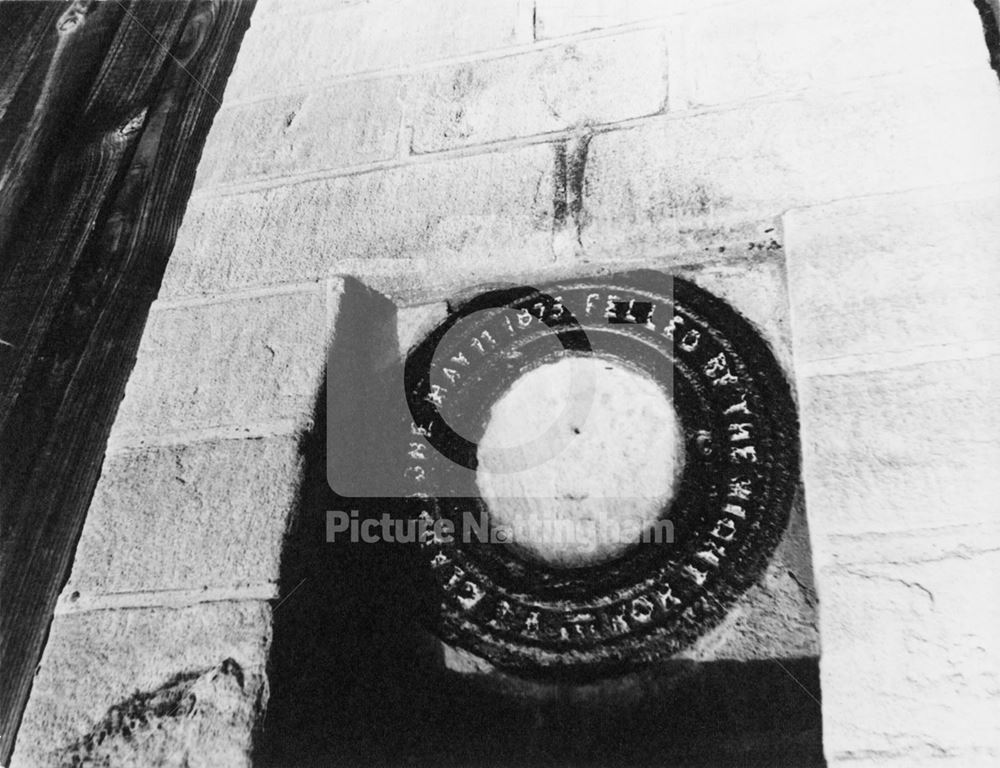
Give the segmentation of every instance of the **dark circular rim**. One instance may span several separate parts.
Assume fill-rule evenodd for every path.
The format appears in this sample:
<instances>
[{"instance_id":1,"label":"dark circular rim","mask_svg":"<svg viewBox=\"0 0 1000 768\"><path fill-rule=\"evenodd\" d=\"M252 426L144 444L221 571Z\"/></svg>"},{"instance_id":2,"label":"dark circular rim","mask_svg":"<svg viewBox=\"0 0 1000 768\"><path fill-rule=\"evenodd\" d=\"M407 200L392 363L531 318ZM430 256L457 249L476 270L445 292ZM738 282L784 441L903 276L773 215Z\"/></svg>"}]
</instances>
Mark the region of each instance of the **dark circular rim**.
<instances>
[{"instance_id":1,"label":"dark circular rim","mask_svg":"<svg viewBox=\"0 0 1000 768\"><path fill-rule=\"evenodd\" d=\"M729 305L690 282L658 272L645 271L549 284L489 291L459 306L406 357L403 377L417 438L426 442L428 488L447 489L422 499L420 515L428 521L486 512L472 478L476 463L475 442L484 430L492 405L525 371L569 355L601 356L646 373L671 394L684 432L685 463L677 493L660 514L674 525L673 545L637 544L612 561L574 569L552 568L524 557L513 548L479 541L426 541L421 543L442 593L433 630L448 642L482 656L499 667L520 673L589 675L631 668L673 656L719 622L735 599L760 578L785 528L799 475L798 426L792 391L770 348L753 326ZM449 368L441 362L463 358L469 365ZM415 483L413 496L426 496Z\"/></svg>"}]
</instances>

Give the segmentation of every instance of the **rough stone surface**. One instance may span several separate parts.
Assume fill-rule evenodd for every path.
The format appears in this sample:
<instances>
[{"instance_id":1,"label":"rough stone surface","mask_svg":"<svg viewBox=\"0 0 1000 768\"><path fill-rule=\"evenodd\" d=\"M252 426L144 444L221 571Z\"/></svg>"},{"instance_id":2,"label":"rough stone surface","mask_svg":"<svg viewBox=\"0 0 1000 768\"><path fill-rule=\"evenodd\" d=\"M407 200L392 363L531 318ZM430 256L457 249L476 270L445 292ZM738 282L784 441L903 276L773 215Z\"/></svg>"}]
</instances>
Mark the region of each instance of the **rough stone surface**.
<instances>
[{"instance_id":1,"label":"rough stone surface","mask_svg":"<svg viewBox=\"0 0 1000 768\"><path fill-rule=\"evenodd\" d=\"M873 532L936 527L957 522L972 523L994 519L999 486L994 468L1000 465L1000 449L995 438L1000 430L1000 412L990 383L998 380L1000 355L980 359L936 362L881 371L814 377L799 382L802 413L805 479L814 533Z\"/></svg>"},{"instance_id":2,"label":"rough stone surface","mask_svg":"<svg viewBox=\"0 0 1000 768\"><path fill-rule=\"evenodd\" d=\"M824 697L824 741L828 757L873 759L900 753L912 759L959 758L983 759L1000 755L996 724L1000 719L1000 701L996 694L1000 679L998 638L1000 592L992 575L1000 568L1000 536L984 537L981 526L963 533L979 541L958 557L920 552L929 548L914 537L882 541L887 551L884 561L830 566L819 574L823 652L821 668Z\"/></svg>"},{"instance_id":3,"label":"rough stone surface","mask_svg":"<svg viewBox=\"0 0 1000 768\"><path fill-rule=\"evenodd\" d=\"M135 365L112 435L113 442L142 443L158 433L225 427L243 428L284 419L301 419L310 414L322 381L327 325L326 297L320 284L315 290L228 300L201 305L152 308Z\"/></svg>"},{"instance_id":4,"label":"rough stone surface","mask_svg":"<svg viewBox=\"0 0 1000 768\"><path fill-rule=\"evenodd\" d=\"M197 187L300 174L388 160L396 156L401 115L400 81L394 77L336 84L326 88L287 94L261 101L224 108L217 114L197 177Z\"/></svg>"},{"instance_id":5,"label":"rough stone surface","mask_svg":"<svg viewBox=\"0 0 1000 768\"><path fill-rule=\"evenodd\" d=\"M129 738L120 729L111 737L119 743L102 747L125 759L109 763L118 766L175 765L164 759L164 751L176 747L192 766L249 766L250 728L266 699L264 668L270 637L270 607L257 601L202 604L180 609L159 608L91 612L55 618L16 745L11 768L46 768L61 764L101 729L114 730L113 722L160 697L171 698L168 689L189 678L196 681L185 691L177 691L178 714L184 707L184 695L205 695L199 722L189 722L198 712L192 707L184 718L147 710L147 721ZM235 663L241 674L213 675L212 671L232 670Z\"/></svg>"},{"instance_id":6,"label":"rough stone surface","mask_svg":"<svg viewBox=\"0 0 1000 768\"><path fill-rule=\"evenodd\" d=\"M939 356L953 357L970 344L1000 341L1000 318L995 310L1000 299L1000 280L995 275L997 244L1000 239L1000 181L971 187L936 189L898 195L875 197L792 211L783 218L791 291L795 298L795 357L811 371L822 371L824 363L843 367L843 358L856 357L859 365L885 360L902 352L939 348Z\"/></svg>"},{"instance_id":7,"label":"rough stone surface","mask_svg":"<svg viewBox=\"0 0 1000 768\"><path fill-rule=\"evenodd\" d=\"M234 587L278 581L281 545L298 492L302 462L296 436L252 440L238 439L130 450L110 455L106 460L77 551L72 575L62 595L76 595L80 600L107 593L140 592Z\"/></svg>"},{"instance_id":8,"label":"rough stone surface","mask_svg":"<svg viewBox=\"0 0 1000 768\"><path fill-rule=\"evenodd\" d=\"M246 694L242 670L235 661L229 659L196 677L191 672L154 691L137 693L125 701L111 707L105 717L90 733L74 742L57 757L59 764L65 766L91 765L138 766L154 765L160 768L185 768L248 765L245 729L252 725L258 713L255 701Z\"/></svg>"},{"instance_id":9,"label":"rough stone surface","mask_svg":"<svg viewBox=\"0 0 1000 768\"><path fill-rule=\"evenodd\" d=\"M543 262L550 257L554 151L550 146L534 146L515 151L487 154L435 163L422 163L384 171L323 180L222 197L200 196L192 200L164 279L160 298L213 293L253 286L304 281L342 271L352 260L365 266L360 279L391 259L394 274L407 273L412 281L432 279L444 288L487 281Z\"/></svg>"},{"instance_id":10,"label":"rough stone surface","mask_svg":"<svg viewBox=\"0 0 1000 768\"><path fill-rule=\"evenodd\" d=\"M276 93L345 74L414 66L431 61L496 49L531 40L531 6L526 0L447 0L430 4L421 0L378 0L374 2L330 3L323 0L290 3L259 3L244 41L240 59L227 86L226 99L258 98L264 93Z\"/></svg>"},{"instance_id":11,"label":"rough stone surface","mask_svg":"<svg viewBox=\"0 0 1000 768\"><path fill-rule=\"evenodd\" d=\"M418 153L625 120L657 113L664 109L667 93L667 44L662 31L653 29L555 46L515 56L467 64L427 73L408 86L413 124L412 150Z\"/></svg>"},{"instance_id":12,"label":"rough stone surface","mask_svg":"<svg viewBox=\"0 0 1000 768\"><path fill-rule=\"evenodd\" d=\"M918 187L988 178L1000 162L1000 101L996 97L996 74L987 71L929 76L920 80L885 80L862 91L824 91L790 99L689 116L657 118L639 127L601 134L591 139L583 204L581 243L589 258L614 258L616 253L653 254L684 237L685 230L716 228L756 215L776 215L788 207Z\"/></svg>"},{"instance_id":13,"label":"rough stone surface","mask_svg":"<svg viewBox=\"0 0 1000 768\"><path fill-rule=\"evenodd\" d=\"M690 107L734 102L854 80L861 81L884 74L922 70L930 73L964 68L982 70L989 61L975 4L945 0L917 0L907 3L904 20L896 0L842 0L836 3L795 0L767 0L726 5L691 13L674 23L681 25L684 55L676 70L683 81L676 84L676 101Z\"/></svg>"},{"instance_id":14,"label":"rough stone surface","mask_svg":"<svg viewBox=\"0 0 1000 768\"><path fill-rule=\"evenodd\" d=\"M535 34L539 39L564 36L664 17L669 17L702 7L730 4L735 0L536 0L535 5Z\"/></svg>"}]
</instances>

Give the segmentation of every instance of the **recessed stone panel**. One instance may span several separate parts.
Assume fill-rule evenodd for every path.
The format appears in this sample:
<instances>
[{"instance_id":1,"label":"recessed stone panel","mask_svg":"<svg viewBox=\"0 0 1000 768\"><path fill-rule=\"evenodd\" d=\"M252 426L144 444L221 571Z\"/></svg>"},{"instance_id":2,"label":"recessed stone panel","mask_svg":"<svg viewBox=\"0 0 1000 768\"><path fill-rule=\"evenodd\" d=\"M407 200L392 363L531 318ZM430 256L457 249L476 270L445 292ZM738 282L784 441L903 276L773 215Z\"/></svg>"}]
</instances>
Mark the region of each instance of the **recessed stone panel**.
<instances>
[{"instance_id":1,"label":"recessed stone panel","mask_svg":"<svg viewBox=\"0 0 1000 768\"><path fill-rule=\"evenodd\" d=\"M447 524L456 537L434 535L423 544L443 595L437 629L447 641L483 656L501 668L533 674L571 674L592 668L619 668L673 658L718 624L733 601L759 581L785 531L797 481L798 451L793 400L780 366L752 326L690 283L661 274L639 272L594 280L569 280L520 293L515 288L472 296L408 355L405 367L406 392L414 427L408 439L410 461L400 474L414 496L433 499L417 518L429 525ZM482 432L499 416L488 406L549 365L579 358L625 365L663 387L683 427L684 462L680 485L669 491L660 516L671 527L669 541L642 538L640 543L587 562L563 562L559 543L523 541L526 520L507 520L550 510L557 503L582 506L572 487L560 492L543 477L550 458L534 448L557 450L553 430L521 447L499 446L483 454ZM576 435L558 435L594 447L579 463L601 473L607 452L632 435L609 428L593 434L585 415L578 414ZM802 609L801 590L774 573L762 593L742 606L744 620L763 604L795 606L807 627L816 618L811 608ZM570 381L571 410L588 395L590 409L612 408L581 374ZM515 492L498 480L483 492L483 460L489 473L542 473ZM627 510L636 507L638 485L626 482L601 489L601 496ZM487 539L469 530L477 514L490 520ZM500 487L520 502L493 515L492 506L505 504ZM718 502L722 517L690 510ZM331 485L346 477L330 465ZM705 461L727 463L710 469L700 468ZM725 422L716 433L712 413ZM557 482L568 482L569 472L561 472Z\"/></svg>"}]
</instances>

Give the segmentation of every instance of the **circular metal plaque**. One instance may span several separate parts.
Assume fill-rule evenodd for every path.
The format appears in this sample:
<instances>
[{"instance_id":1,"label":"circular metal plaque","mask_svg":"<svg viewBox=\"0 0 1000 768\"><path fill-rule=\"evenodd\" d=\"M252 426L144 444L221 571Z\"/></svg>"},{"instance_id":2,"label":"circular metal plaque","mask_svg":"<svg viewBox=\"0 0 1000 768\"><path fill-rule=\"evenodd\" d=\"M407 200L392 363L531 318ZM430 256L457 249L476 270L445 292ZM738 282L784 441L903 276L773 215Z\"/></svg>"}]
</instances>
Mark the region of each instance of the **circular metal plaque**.
<instances>
[{"instance_id":1,"label":"circular metal plaque","mask_svg":"<svg viewBox=\"0 0 1000 768\"><path fill-rule=\"evenodd\" d=\"M485 293L461 305L407 357L405 382L412 425L407 472L425 524L449 521L454 536L440 536L440 526L423 537L421 545L441 592L433 629L443 640L477 654L498 666L519 673L592 674L631 668L675 655L718 622L735 599L761 576L785 528L798 480L798 426L790 387L766 342L733 308L690 282L651 271ZM672 497L664 503L659 517L672 526L672 542L637 542L609 561L581 567L556 567L528 557L503 541L504 530L478 528L469 536L469 521L489 520L489 512L476 487L477 444L488 424L492 407L525 372L576 355L612 361L655 381L672 400L683 438L683 470ZM574 396L585 408L600 408L582 384ZM610 503L630 504L628 493Z\"/></svg>"}]
</instances>

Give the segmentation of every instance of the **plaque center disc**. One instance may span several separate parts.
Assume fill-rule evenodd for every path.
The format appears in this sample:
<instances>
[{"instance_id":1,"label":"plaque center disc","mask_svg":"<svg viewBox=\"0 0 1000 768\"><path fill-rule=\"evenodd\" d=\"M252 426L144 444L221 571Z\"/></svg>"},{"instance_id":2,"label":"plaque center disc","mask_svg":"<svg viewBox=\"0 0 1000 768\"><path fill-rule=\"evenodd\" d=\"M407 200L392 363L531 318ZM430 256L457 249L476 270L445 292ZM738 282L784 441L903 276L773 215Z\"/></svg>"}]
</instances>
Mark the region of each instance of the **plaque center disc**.
<instances>
[{"instance_id":1,"label":"plaque center disc","mask_svg":"<svg viewBox=\"0 0 1000 768\"><path fill-rule=\"evenodd\" d=\"M477 487L487 506L491 524L508 532L509 546L520 555L550 567L569 568L597 565L619 557L635 544L654 535L653 529L675 492L684 462L684 434L668 394L655 380L615 360L601 357L569 357L537 367L524 374L494 403L478 451Z\"/></svg>"}]
</instances>

